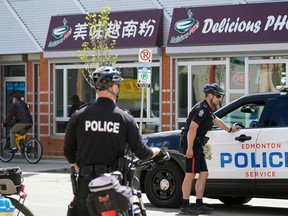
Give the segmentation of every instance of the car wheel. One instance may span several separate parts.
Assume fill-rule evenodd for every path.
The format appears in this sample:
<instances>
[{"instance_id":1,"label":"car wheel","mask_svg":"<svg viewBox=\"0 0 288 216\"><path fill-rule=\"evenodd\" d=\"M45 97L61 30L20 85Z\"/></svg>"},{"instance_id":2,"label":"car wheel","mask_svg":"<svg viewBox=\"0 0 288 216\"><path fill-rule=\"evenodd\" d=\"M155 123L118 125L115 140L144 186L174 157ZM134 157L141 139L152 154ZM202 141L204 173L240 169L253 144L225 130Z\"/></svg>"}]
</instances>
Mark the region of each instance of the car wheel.
<instances>
[{"instance_id":1,"label":"car wheel","mask_svg":"<svg viewBox=\"0 0 288 216\"><path fill-rule=\"evenodd\" d=\"M147 172L144 183L145 193L151 204L157 207L170 208L178 208L182 201L182 183L184 176L182 169L173 161L168 161L163 164L156 167L150 171Z\"/></svg>"},{"instance_id":2,"label":"car wheel","mask_svg":"<svg viewBox=\"0 0 288 216\"><path fill-rule=\"evenodd\" d=\"M227 205L241 205L246 203L250 201L253 198L247 197L223 197L219 199L221 202Z\"/></svg>"}]
</instances>

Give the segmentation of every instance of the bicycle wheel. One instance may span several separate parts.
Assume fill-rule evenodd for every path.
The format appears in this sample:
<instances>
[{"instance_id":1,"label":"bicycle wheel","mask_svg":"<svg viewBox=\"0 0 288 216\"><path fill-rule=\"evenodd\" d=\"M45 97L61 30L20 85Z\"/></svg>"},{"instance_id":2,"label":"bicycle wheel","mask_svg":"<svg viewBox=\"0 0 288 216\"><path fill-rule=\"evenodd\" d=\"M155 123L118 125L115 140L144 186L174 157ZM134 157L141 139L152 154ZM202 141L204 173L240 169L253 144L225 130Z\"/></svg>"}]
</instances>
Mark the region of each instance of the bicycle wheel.
<instances>
[{"instance_id":1,"label":"bicycle wheel","mask_svg":"<svg viewBox=\"0 0 288 216\"><path fill-rule=\"evenodd\" d=\"M43 148L42 145L39 140L35 138L31 138L26 142L24 150L24 156L27 161L32 164L36 164L37 163L41 160L43 152Z\"/></svg>"},{"instance_id":2,"label":"bicycle wheel","mask_svg":"<svg viewBox=\"0 0 288 216\"><path fill-rule=\"evenodd\" d=\"M14 153L10 152L7 151L7 150L9 146L9 140L7 143L7 137L6 137L2 139L1 138L0 145L0 160L4 162L10 162L14 156Z\"/></svg>"},{"instance_id":3,"label":"bicycle wheel","mask_svg":"<svg viewBox=\"0 0 288 216\"><path fill-rule=\"evenodd\" d=\"M11 201L13 206L15 207L14 216L34 216L32 212L24 205L22 204L17 200L13 198L9 197L8 197Z\"/></svg>"}]
</instances>

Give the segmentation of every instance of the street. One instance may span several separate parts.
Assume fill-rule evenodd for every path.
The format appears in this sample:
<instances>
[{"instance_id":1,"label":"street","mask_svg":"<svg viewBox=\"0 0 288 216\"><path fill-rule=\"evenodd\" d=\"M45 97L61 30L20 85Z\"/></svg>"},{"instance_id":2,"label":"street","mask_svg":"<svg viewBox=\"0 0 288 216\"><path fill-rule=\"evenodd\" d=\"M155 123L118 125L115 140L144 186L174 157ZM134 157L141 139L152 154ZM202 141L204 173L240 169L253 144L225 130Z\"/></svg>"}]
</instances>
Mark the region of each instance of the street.
<instances>
[{"instance_id":1,"label":"street","mask_svg":"<svg viewBox=\"0 0 288 216\"><path fill-rule=\"evenodd\" d=\"M65 161L57 160L43 160L39 162L39 164L34 165L28 164L25 160L19 159L14 159L8 164L1 163L2 167L20 166L23 171L24 177L24 182L28 196L25 205L33 212L35 216L66 216L67 207L72 197L72 191L69 174L64 172L68 165ZM233 215L238 216L246 215L251 216L259 215L264 216L283 216L288 214L288 200L258 199L253 199L245 205L241 206L226 206L216 199L208 199L204 198L204 202L208 203L211 207L216 208L212 215L219 216ZM144 195L145 206L147 209L147 215L155 216L166 215L178 215L179 209L157 208L152 206ZM195 201L195 197L191 196L191 202Z\"/></svg>"}]
</instances>

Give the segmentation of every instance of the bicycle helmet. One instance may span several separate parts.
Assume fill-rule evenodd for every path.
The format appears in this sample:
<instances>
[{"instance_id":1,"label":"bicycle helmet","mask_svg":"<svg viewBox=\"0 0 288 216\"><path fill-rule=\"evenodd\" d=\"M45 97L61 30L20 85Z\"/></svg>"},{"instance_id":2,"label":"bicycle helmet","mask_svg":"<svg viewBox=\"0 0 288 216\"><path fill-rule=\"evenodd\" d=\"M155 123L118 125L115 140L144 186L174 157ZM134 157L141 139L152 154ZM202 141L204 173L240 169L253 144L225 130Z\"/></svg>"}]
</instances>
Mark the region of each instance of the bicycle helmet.
<instances>
[{"instance_id":1,"label":"bicycle helmet","mask_svg":"<svg viewBox=\"0 0 288 216\"><path fill-rule=\"evenodd\" d=\"M111 87L115 83L120 83L124 80L121 76L119 71L117 71L114 67L108 66L102 66L94 71L92 74L93 80L94 85L97 90L105 90Z\"/></svg>"},{"instance_id":2,"label":"bicycle helmet","mask_svg":"<svg viewBox=\"0 0 288 216\"><path fill-rule=\"evenodd\" d=\"M213 83L209 84L206 84L204 87L203 91L206 95L210 93L210 94L217 95L225 95L224 91L221 88L217 83Z\"/></svg>"}]
</instances>

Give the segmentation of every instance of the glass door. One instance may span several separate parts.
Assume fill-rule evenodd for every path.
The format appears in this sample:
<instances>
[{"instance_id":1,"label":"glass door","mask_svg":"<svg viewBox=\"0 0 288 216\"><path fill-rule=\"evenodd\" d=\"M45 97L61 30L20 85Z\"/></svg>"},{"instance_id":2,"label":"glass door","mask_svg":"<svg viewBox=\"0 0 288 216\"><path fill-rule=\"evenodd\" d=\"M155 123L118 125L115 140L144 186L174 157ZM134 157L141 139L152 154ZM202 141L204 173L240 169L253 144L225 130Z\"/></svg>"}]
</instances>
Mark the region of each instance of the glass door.
<instances>
[{"instance_id":1,"label":"glass door","mask_svg":"<svg viewBox=\"0 0 288 216\"><path fill-rule=\"evenodd\" d=\"M221 85L224 90L226 89L226 81L227 73L230 73L226 69L226 59L216 59L218 60L194 61L196 60L188 61L179 61L178 63L176 80L177 98L176 103L177 123L177 129L179 129L185 125L186 119L192 107L198 102L202 101L205 96L203 92L203 88L205 84L215 82ZM225 98L220 105L221 107L226 103Z\"/></svg>"},{"instance_id":2,"label":"glass door","mask_svg":"<svg viewBox=\"0 0 288 216\"><path fill-rule=\"evenodd\" d=\"M258 59L252 58L250 57L248 61L249 67L249 81L247 86L248 86L249 93L276 91L278 91L288 85L286 83L286 76L288 72L287 66L288 60L284 58L276 57L271 57L268 59Z\"/></svg>"},{"instance_id":3,"label":"glass door","mask_svg":"<svg viewBox=\"0 0 288 216\"><path fill-rule=\"evenodd\" d=\"M21 95L24 101L25 93L25 82L23 81L7 81L5 82L5 86L6 104L6 114L7 112L8 111L13 99L13 94L16 94Z\"/></svg>"}]
</instances>

